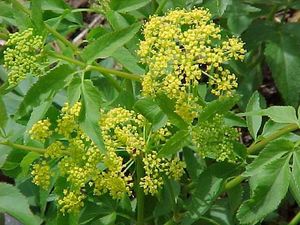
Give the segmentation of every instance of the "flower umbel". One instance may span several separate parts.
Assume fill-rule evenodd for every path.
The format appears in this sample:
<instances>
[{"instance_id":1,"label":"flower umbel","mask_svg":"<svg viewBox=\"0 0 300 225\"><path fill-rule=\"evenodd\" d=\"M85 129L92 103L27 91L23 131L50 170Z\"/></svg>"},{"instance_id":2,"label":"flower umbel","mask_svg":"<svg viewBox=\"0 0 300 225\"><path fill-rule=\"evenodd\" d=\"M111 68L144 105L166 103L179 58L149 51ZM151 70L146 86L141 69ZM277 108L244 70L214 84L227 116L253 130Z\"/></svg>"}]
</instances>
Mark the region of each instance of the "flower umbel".
<instances>
[{"instance_id":1,"label":"flower umbel","mask_svg":"<svg viewBox=\"0 0 300 225\"><path fill-rule=\"evenodd\" d=\"M27 73L31 73L34 75L40 75L42 71L38 63L43 57L43 40L42 36L34 35L34 32L32 28L30 28L24 31L10 34L9 39L6 43L7 48L4 52L4 64L5 68L9 70L8 77L8 81L10 85L16 85L25 78Z\"/></svg>"},{"instance_id":2,"label":"flower umbel","mask_svg":"<svg viewBox=\"0 0 300 225\"><path fill-rule=\"evenodd\" d=\"M197 148L199 155L204 158L209 157L217 160L218 161L223 161L234 162L238 159L234 151L234 142L238 140L239 136L239 132L234 128L225 125L223 116L216 114L215 117L207 121L201 122L193 128L192 135L192 139Z\"/></svg>"},{"instance_id":3,"label":"flower umbel","mask_svg":"<svg viewBox=\"0 0 300 225\"><path fill-rule=\"evenodd\" d=\"M181 9L170 11L164 16L154 16L144 25L144 34L145 40L141 41L138 53L142 62L148 65L148 71L144 77L142 85L143 87L143 94L147 96L154 96L160 93L164 93L170 98L175 100L177 110L185 120L190 121L196 116L198 107L197 98L192 95L193 91L206 75L209 81L208 83L212 88L212 93L218 96L223 95L232 95L233 90L237 87L236 78L229 70L223 67L231 60L243 60L245 52L242 41L235 37L227 37L221 34L221 28L214 23L208 10L201 8L197 8L192 10ZM189 112L183 112L182 108L190 108ZM193 107L186 107L188 105Z\"/></svg>"},{"instance_id":4,"label":"flower umbel","mask_svg":"<svg viewBox=\"0 0 300 225\"><path fill-rule=\"evenodd\" d=\"M34 124L29 132L30 135L32 139L37 140L43 142L52 135L53 132L50 129L51 124L49 119L43 119L45 120L41 120Z\"/></svg>"}]
</instances>

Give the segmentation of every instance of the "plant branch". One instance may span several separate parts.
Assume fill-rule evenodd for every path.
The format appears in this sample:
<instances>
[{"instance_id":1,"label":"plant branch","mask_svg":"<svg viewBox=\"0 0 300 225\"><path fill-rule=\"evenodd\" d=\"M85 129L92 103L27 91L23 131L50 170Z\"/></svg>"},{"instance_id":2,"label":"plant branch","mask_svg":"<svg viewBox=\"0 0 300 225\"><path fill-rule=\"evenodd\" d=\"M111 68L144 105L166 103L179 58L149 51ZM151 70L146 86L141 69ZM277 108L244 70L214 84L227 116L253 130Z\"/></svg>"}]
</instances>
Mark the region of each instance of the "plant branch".
<instances>
[{"instance_id":1,"label":"plant branch","mask_svg":"<svg viewBox=\"0 0 300 225\"><path fill-rule=\"evenodd\" d=\"M130 80L141 81L141 76L139 75L129 73L112 69L104 68L106 67L92 65L88 65L87 68L87 70L93 70L98 71L104 74L113 74L119 77L125 78Z\"/></svg>"},{"instance_id":2,"label":"plant branch","mask_svg":"<svg viewBox=\"0 0 300 225\"><path fill-rule=\"evenodd\" d=\"M295 216L288 224L289 225L298 225L300 222L300 210Z\"/></svg>"},{"instance_id":3,"label":"plant branch","mask_svg":"<svg viewBox=\"0 0 300 225\"><path fill-rule=\"evenodd\" d=\"M97 65L87 65L87 64L83 62L69 57L64 55L53 52L47 52L49 55L55 58L63 60L68 62L79 66L86 69L87 70L93 70L98 71L105 75L108 75L113 74L119 77L120 77L132 80L139 81L141 80L141 76L139 75L129 73L112 69L110 69Z\"/></svg>"},{"instance_id":4,"label":"plant branch","mask_svg":"<svg viewBox=\"0 0 300 225\"><path fill-rule=\"evenodd\" d=\"M44 22L45 26L45 27L48 31L49 32L64 44L69 47L74 51L72 52L78 53L78 49L76 45L75 45L71 42L67 40L64 36L59 33L54 29L47 24L45 23Z\"/></svg>"},{"instance_id":5,"label":"plant branch","mask_svg":"<svg viewBox=\"0 0 300 225\"><path fill-rule=\"evenodd\" d=\"M1 145L4 145L9 146L13 148L19 149L27 151L35 152L41 154L45 153L46 150L42 148L40 148L28 146L12 143L12 142L7 141L5 142L0 142Z\"/></svg>"},{"instance_id":6,"label":"plant branch","mask_svg":"<svg viewBox=\"0 0 300 225\"><path fill-rule=\"evenodd\" d=\"M64 61L68 62L72 64L77 65L83 68L86 68L87 66L84 62L77 60L61 54L51 51L47 51L47 54L52 57L58 59L60 59Z\"/></svg>"},{"instance_id":7,"label":"plant branch","mask_svg":"<svg viewBox=\"0 0 300 225\"><path fill-rule=\"evenodd\" d=\"M252 154L259 150L260 150L266 146L269 142L278 138L283 135L292 131L294 131L298 129L299 128L297 124L290 124L282 128L263 139L258 141L258 142L253 143L247 150L247 154Z\"/></svg>"},{"instance_id":8,"label":"plant branch","mask_svg":"<svg viewBox=\"0 0 300 225\"><path fill-rule=\"evenodd\" d=\"M253 143L249 148L248 146L247 153L248 155L252 154L259 150L263 149L267 144L273 140L274 140L289 132L297 130L299 128L298 125L294 124L290 124L284 127L285 128L280 129L272 134L263 139L258 141L258 142ZM230 189L241 183L242 181L246 179L247 178L240 175L231 180L226 183L224 189L225 191Z\"/></svg>"}]
</instances>

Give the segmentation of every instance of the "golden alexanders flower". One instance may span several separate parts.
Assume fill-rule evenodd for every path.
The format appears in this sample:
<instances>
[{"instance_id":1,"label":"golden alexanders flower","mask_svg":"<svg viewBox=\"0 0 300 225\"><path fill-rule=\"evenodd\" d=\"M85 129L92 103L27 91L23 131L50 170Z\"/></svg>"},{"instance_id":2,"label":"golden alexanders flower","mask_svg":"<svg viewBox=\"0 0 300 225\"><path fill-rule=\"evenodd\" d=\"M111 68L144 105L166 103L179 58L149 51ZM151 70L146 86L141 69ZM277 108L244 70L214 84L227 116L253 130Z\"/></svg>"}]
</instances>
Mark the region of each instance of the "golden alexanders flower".
<instances>
[{"instance_id":1,"label":"golden alexanders flower","mask_svg":"<svg viewBox=\"0 0 300 225\"><path fill-rule=\"evenodd\" d=\"M164 184L163 175L167 175L170 178L179 181L184 172L185 163L181 161L177 156L172 159L168 159L163 157L158 157L157 152L153 151L146 154L143 159L145 174L145 176L141 178L140 184L146 194L154 195L157 194L163 185Z\"/></svg>"},{"instance_id":2,"label":"golden alexanders flower","mask_svg":"<svg viewBox=\"0 0 300 225\"><path fill-rule=\"evenodd\" d=\"M33 183L46 190L50 188L51 181L55 181L54 177L64 177L65 183L64 191L58 201L60 207L60 211L64 214L78 211L83 205L86 194L84 190L90 189L96 196L108 193L113 199L122 199L125 194L130 196L133 191L133 179L132 175L134 171L131 166L134 165L137 156L144 157L143 161L146 175L142 179L140 184L144 189L145 193L156 194L160 189L163 184L163 174L172 179L179 180L183 173L184 164L176 156L172 159L161 158L157 156L157 153L150 150L155 148L159 149L168 139L172 135L171 131L171 124L169 123L155 131L151 131L148 135L145 135L145 128L148 124L143 116L133 111L118 107L103 113L99 122L102 130L104 142L106 146L106 151L101 151L83 131L80 127L78 118L81 110L81 103L78 102L73 105L65 104L62 108L59 118L51 124L50 119L44 119L37 122L29 132L32 138L43 143L46 147L46 151L39 161L33 164L32 169Z\"/></svg>"},{"instance_id":3,"label":"golden alexanders flower","mask_svg":"<svg viewBox=\"0 0 300 225\"><path fill-rule=\"evenodd\" d=\"M132 111L119 107L111 110L103 114L101 119L99 122L102 132L102 134L106 148L109 152L111 150L113 151L119 148L125 149L127 152L133 156L138 156L145 147L145 141L143 137L143 132L142 132L145 120L143 116Z\"/></svg>"},{"instance_id":4,"label":"golden alexanders flower","mask_svg":"<svg viewBox=\"0 0 300 225\"><path fill-rule=\"evenodd\" d=\"M160 93L164 93L170 98L176 100L176 112L189 122L197 114L195 110L183 111L186 107L187 102L193 108L197 108L197 97L193 95L194 91L202 80L209 79L208 83L212 88L212 93L216 95L231 95L233 90L237 87L236 77L229 70L225 68L230 60L243 60L245 52L243 48L243 44L239 38L223 36L221 28L214 23L208 10L201 8L196 8L190 11L186 9L170 11L165 16L154 16L144 25L144 36L145 40L141 41L138 53L142 62L148 66L148 71L145 75L143 81L143 94L147 96L154 96Z\"/></svg>"},{"instance_id":5,"label":"golden alexanders flower","mask_svg":"<svg viewBox=\"0 0 300 225\"><path fill-rule=\"evenodd\" d=\"M40 75L42 70L41 69L39 63L43 57L43 40L42 36L34 35L34 32L32 28L30 28L22 32L13 33L9 35L9 38L5 45L8 46L4 52L4 66L8 71L8 81L10 85L16 85L22 80L26 77L26 74L30 73L34 75Z\"/></svg>"},{"instance_id":6,"label":"golden alexanders flower","mask_svg":"<svg viewBox=\"0 0 300 225\"><path fill-rule=\"evenodd\" d=\"M52 135L53 132L51 131L50 127L51 123L50 123L49 119L43 119L45 120L41 120L34 124L29 132L31 139L37 140L43 142Z\"/></svg>"}]
</instances>

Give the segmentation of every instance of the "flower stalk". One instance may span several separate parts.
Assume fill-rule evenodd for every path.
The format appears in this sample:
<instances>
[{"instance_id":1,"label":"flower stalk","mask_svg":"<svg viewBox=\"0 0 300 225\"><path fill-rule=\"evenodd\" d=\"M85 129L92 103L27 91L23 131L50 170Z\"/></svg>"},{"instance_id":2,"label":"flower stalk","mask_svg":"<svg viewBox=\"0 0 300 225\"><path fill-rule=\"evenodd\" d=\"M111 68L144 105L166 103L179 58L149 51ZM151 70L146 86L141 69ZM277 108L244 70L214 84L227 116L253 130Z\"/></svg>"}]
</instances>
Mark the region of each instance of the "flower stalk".
<instances>
[{"instance_id":1,"label":"flower stalk","mask_svg":"<svg viewBox=\"0 0 300 225\"><path fill-rule=\"evenodd\" d=\"M88 65L83 62L69 57L58 53L52 52L47 52L50 56L55 58L60 59L73 64L81 67L86 69L88 72L88 70L92 70L100 72L104 75L108 75L112 74L126 79L137 81L141 81L141 76L139 75L129 73L112 69L107 68L97 65Z\"/></svg>"},{"instance_id":2,"label":"flower stalk","mask_svg":"<svg viewBox=\"0 0 300 225\"><path fill-rule=\"evenodd\" d=\"M27 146L19 144L17 144L7 141L3 142L0 142L1 145L11 146L10 147L22 150L34 152L41 154L44 154L46 150L42 148L33 147L31 146Z\"/></svg>"}]
</instances>

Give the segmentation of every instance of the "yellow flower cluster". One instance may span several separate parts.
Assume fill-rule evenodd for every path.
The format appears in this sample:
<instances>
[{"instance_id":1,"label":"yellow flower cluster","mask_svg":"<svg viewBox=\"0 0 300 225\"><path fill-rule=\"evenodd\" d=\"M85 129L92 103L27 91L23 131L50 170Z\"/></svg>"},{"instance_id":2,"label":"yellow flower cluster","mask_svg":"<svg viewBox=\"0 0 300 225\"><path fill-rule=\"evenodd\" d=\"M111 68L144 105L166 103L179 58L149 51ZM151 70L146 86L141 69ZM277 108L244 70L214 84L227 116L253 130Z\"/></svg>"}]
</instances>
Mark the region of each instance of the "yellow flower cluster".
<instances>
[{"instance_id":1,"label":"yellow flower cluster","mask_svg":"<svg viewBox=\"0 0 300 225\"><path fill-rule=\"evenodd\" d=\"M41 120L34 124L29 132L30 135L32 139L37 140L43 142L52 135L52 131L50 129L51 124L49 120L50 119L44 119L46 120Z\"/></svg>"},{"instance_id":2,"label":"yellow flower cluster","mask_svg":"<svg viewBox=\"0 0 300 225\"><path fill-rule=\"evenodd\" d=\"M97 175L99 171L97 167L98 163L102 161L103 156L95 145L84 133L80 128L78 118L82 103L78 102L72 106L65 104L61 111L60 118L57 119L57 127L52 130L48 127L52 126L48 119L39 121L34 125L30 131L31 137L35 139L43 142L53 134L59 138L48 146L43 156L44 160L40 163L33 164L32 174L34 183L45 189L49 187L51 175L51 168L48 166L47 161L54 160L58 161L58 169L53 170L63 176L65 176L68 183L68 188L64 192L64 196L57 201L61 207L60 211L63 213L77 211L83 204L83 199L81 189Z\"/></svg>"},{"instance_id":3,"label":"yellow flower cluster","mask_svg":"<svg viewBox=\"0 0 300 225\"><path fill-rule=\"evenodd\" d=\"M197 147L197 150L200 156L204 158L207 157L215 159L218 161L226 161L234 163L238 159L234 151L234 142L238 141L239 136L239 132L234 128L225 125L223 116L216 114L214 118L210 120L203 122L199 123L198 125L193 128L192 135L192 139L194 143Z\"/></svg>"},{"instance_id":4,"label":"yellow flower cluster","mask_svg":"<svg viewBox=\"0 0 300 225\"><path fill-rule=\"evenodd\" d=\"M60 210L64 215L67 213L75 213L79 211L83 206L84 205L83 200L85 199L85 195L80 192L68 191L70 190L65 189L63 192L64 195L63 198L58 200L58 205L60 206Z\"/></svg>"},{"instance_id":5,"label":"yellow flower cluster","mask_svg":"<svg viewBox=\"0 0 300 225\"><path fill-rule=\"evenodd\" d=\"M133 156L138 156L145 146L145 142L141 132L143 128L144 122L145 121L143 116L132 111L127 110L123 108L119 107L120 108L115 108L111 110L107 113L104 113L99 123L102 130L102 134L107 151L114 151L117 149L124 149Z\"/></svg>"},{"instance_id":6,"label":"yellow flower cluster","mask_svg":"<svg viewBox=\"0 0 300 225\"><path fill-rule=\"evenodd\" d=\"M38 62L42 59L43 55L43 37L36 35L35 36L32 27L24 31L10 34L8 41L6 43L7 48L4 52L4 64L5 68L9 70L8 79L9 84L13 85L17 85L19 82L25 78L27 73L31 73L38 76L41 72Z\"/></svg>"},{"instance_id":7,"label":"yellow flower cluster","mask_svg":"<svg viewBox=\"0 0 300 225\"><path fill-rule=\"evenodd\" d=\"M165 174L170 178L174 178L172 179L179 181L184 172L185 164L184 162L183 162L177 157L171 160L163 157L158 157L157 152L153 151L153 152L146 154L144 158L143 159L145 174L145 176L141 178L140 184L143 188L145 193L148 194L155 195L159 191L163 184L164 184L162 175Z\"/></svg>"},{"instance_id":8,"label":"yellow flower cluster","mask_svg":"<svg viewBox=\"0 0 300 225\"><path fill-rule=\"evenodd\" d=\"M166 122L168 123L163 127L160 128L152 134L151 138L154 143L154 144L158 145L167 141L167 140L172 134L170 130L171 128L171 124L170 122Z\"/></svg>"},{"instance_id":9,"label":"yellow flower cluster","mask_svg":"<svg viewBox=\"0 0 300 225\"><path fill-rule=\"evenodd\" d=\"M63 152L65 148L63 144L61 143L63 142L55 141L46 148L46 152L44 153L44 157L47 158L49 158L54 159L59 158L63 156Z\"/></svg>"},{"instance_id":10,"label":"yellow flower cluster","mask_svg":"<svg viewBox=\"0 0 300 225\"><path fill-rule=\"evenodd\" d=\"M143 160L145 171L145 176L141 180L140 185L144 188L145 192L153 195L158 192L163 183L163 175L167 176L171 179L179 180L183 173L184 163L177 158L172 159L158 158L156 151L148 154L144 151L154 148L158 148L162 146L172 134L170 122L156 131L149 132L148 137L146 137L144 128L148 126L144 117L132 111L127 110L123 108L115 108L103 114L99 122L101 127L106 148L106 152L102 154L92 141L80 128L78 118L81 107L79 102L71 106L67 104L62 108L60 116L56 121L57 127L50 130L51 124L49 120L42 120L37 122L33 127L29 133L36 139L48 144L41 163L37 163L33 165L32 175L34 183L45 189L49 188L51 175L66 177L66 187L62 196L58 201L61 213L77 212L84 203L85 195L81 192L87 188L92 188L94 195L101 195L107 192L113 199L121 199L126 194L131 196L133 189L133 180L131 167L135 162L136 156L146 157ZM52 159L59 163L52 171L49 165ZM117 154L119 151L128 153L125 157Z\"/></svg>"},{"instance_id":11,"label":"yellow flower cluster","mask_svg":"<svg viewBox=\"0 0 300 225\"><path fill-rule=\"evenodd\" d=\"M124 195L126 193L131 196L131 189L133 185L131 176L125 174L125 170L123 162L123 158L119 156L112 150L108 150L105 155L103 160L105 167L106 165L106 170L98 174L95 180L95 184L94 191L95 195L100 195L107 192L115 199L121 199Z\"/></svg>"},{"instance_id":12,"label":"yellow flower cluster","mask_svg":"<svg viewBox=\"0 0 300 225\"><path fill-rule=\"evenodd\" d=\"M52 130L49 128L51 124L49 120L42 120L37 122L30 131L31 137L43 142L53 134L53 137L57 136L60 139L51 143L46 149L42 163L37 163L33 165L32 175L34 183L45 189L49 187L51 170L47 163L50 159L58 161L58 170L54 170L66 178L68 185L62 197L58 201L62 213L76 212L82 206L84 198L80 191L88 185L94 188L94 194L99 195L107 192L114 198L119 199L123 197L125 193L130 195L133 184L131 175L126 174L125 164L123 164L123 158L117 155L113 146L108 146L107 152L103 155L87 135L80 128L78 119L82 104L78 102L71 106L67 104L62 108L60 116L57 120L57 127ZM115 136L117 142L133 151L134 143L143 144L143 139L139 137L137 127L142 127L143 119L139 114L133 121L128 120L134 113L121 109L112 111L111 117L107 116L105 120L108 125L111 121L116 125ZM98 168L99 164L103 164L106 168L102 169Z\"/></svg>"},{"instance_id":13,"label":"yellow flower cluster","mask_svg":"<svg viewBox=\"0 0 300 225\"><path fill-rule=\"evenodd\" d=\"M209 80L208 84L212 86L212 93L216 95L231 95L233 90L237 85L235 75L222 67L230 60L243 60L245 52L242 42L238 38L232 37L222 37L220 27L214 23L208 10L201 8L191 10L176 10L168 12L165 16L154 16L144 25L144 34L145 40L141 41L138 53L142 62L148 65L148 71L143 80L143 94L153 96L161 92L167 94L170 98L175 100L177 113L187 120L191 120L196 114L196 110L198 106L196 97L192 94L203 77L203 75L207 76Z\"/></svg>"},{"instance_id":14,"label":"yellow flower cluster","mask_svg":"<svg viewBox=\"0 0 300 225\"><path fill-rule=\"evenodd\" d=\"M31 174L33 177L33 183L43 188L44 189L48 189L49 185L50 185L51 175L50 167L44 159L43 161L34 164L32 169Z\"/></svg>"},{"instance_id":15,"label":"yellow flower cluster","mask_svg":"<svg viewBox=\"0 0 300 225\"><path fill-rule=\"evenodd\" d=\"M79 125L77 120L80 112L81 106L81 102L77 102L71 107L67 102L65 105L62 109L61 112L61 117L57 122L58 124L56 130L58 133L66 137L71 137L73 131L78 130L79 130Z\"/></svg>"}]
</instances>

